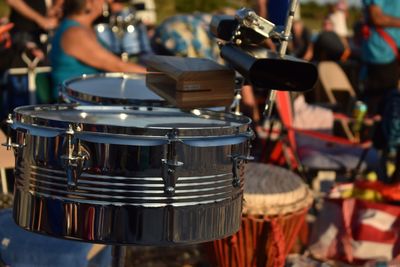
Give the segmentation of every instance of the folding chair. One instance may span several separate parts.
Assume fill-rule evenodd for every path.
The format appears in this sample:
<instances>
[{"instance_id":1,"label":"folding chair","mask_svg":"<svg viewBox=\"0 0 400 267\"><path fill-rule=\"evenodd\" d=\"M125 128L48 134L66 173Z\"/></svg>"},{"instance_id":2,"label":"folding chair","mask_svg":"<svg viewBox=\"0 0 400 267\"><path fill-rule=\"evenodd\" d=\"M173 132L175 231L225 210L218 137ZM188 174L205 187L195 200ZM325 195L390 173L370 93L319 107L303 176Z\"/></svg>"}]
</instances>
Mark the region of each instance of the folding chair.
<instances>
[{"instance_id":1,"label":"folding chair","mask_svg":"<svg viewBox=\"0 0 400 267\"><path fill-rule=\"evenodd\" d=\"M319 78L328 99L330 103L334 104L338 104L338 100L334 93L341 92L346 92L349 96L349 97L354 99L356 98L356 94L351 84L343 70L336 62L332 61L321 61L318 65L318 70Z\"/></svg>"},{"instance_id":2,"label":"folding chair","mask_svg":"<svg viewBox=\"0 0 400 267\"><path fill-rule=\"evenodd\" d=\"M275 163L285 163L292 169L299 173L311 184L313 179L317 176L319 172L334 172L336 177L342 177L348 179L353 179L358 175L369 170L375 171L380 175L378 155L375 149L372 148L372 142L357 143L344 138L331 135L320 131L300 129L293 126L294 117L292 105L290 96L288 92L278 91L277 95L276 104L277 111L284 130L280 138L280 143L271 154L269 161Z\"/></svg>"},{"instance_id":3,"label":"folding chair","mask_svg":"<svg viewBox=\"0 0 400 267\"><path fill-rule=\"evenodd\" d=\"M1 189L1 193L6 194L8 193L8 186L6 174L6 169L13 168L14 168L15 164L15 160L14 155L12 150L8 150L3 146L0 145L0 169ZM4 133L0 130L0 144L6 143L6 137Z\"/></svg>"},{"instance_id":4,"label":"folding chair","mask_svg":"<svg viewBox=\"0 0 400 267\"><path fill-rule=\"evenodd\" d=\"M355 92L348 78L345 73L342 69L336 62L332 61L321 61L318 65L318 70L319 80L330 104L337 106L342 102L338 98L338 94L343 93L347 93L347 100L345 105L342 104L342 108L340 111L344 113L349 113L350 109L354 103L357 97ZM355 139L354 135L350 129L349 125L346 120L338 120L347 138L351 140Z\"/></svg>"}]
</instances>

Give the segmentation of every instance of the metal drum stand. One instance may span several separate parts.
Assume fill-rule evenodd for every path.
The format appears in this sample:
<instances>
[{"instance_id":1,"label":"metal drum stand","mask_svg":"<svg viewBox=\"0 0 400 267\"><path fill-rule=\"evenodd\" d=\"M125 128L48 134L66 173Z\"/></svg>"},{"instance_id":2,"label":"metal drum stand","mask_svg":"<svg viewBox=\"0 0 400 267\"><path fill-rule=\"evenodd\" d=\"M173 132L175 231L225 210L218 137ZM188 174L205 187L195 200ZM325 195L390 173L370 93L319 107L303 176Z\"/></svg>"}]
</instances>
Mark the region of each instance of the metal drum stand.
<instances>
[{"instance_id":1,"label":"metal drum stand","mask_svg":"<svg viewBox=\"0 0 400 267\"><path fill-rule=\"evenodd\" d=\"M117 245L113 245L112 248L112 267L123 267L125 266L126 252L126 246Z\"/></svg>"}]
</instances>

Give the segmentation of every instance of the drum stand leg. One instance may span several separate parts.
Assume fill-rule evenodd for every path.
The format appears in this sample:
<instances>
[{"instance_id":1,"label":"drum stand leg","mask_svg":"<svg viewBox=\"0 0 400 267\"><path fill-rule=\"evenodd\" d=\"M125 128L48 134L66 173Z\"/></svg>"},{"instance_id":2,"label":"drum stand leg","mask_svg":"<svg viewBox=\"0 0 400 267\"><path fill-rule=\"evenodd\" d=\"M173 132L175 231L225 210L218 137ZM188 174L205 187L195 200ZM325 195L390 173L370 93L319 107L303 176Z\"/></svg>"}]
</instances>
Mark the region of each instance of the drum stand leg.
<instances>
[{"instance_id":1,"label":"drum stand leg","mask_svg":"<svg viewBox=\"0 0 400 267\"><path fill-rule=\"evenodd\" d=\"M112 248L112 262L111 266L114 267L124 267L125 265L126 247L127 246L113 245Z\"/></svg>"}]
</instances>

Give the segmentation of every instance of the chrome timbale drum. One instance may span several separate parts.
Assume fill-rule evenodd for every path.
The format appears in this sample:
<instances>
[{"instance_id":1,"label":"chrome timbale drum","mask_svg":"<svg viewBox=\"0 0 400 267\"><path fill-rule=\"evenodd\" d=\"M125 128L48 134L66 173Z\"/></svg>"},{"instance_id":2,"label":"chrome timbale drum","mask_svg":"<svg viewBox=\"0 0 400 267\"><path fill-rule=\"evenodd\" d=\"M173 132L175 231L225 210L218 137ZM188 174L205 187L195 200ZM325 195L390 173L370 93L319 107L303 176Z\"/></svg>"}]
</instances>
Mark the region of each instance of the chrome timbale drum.
<instances>
[{"instance_id":1,"label":"chrome timbale drum","mask_svg":"<svg viewBox=\"0 0 400 267\"><path fill-rule=\"evenodd\" d=\"M105 74L85 75L70 79L64 82L60 89L60 94L63 102L68 103L93 104L98 105L136 105L159 106L166 106L166 101L147 87L144 74L103 73Z\"/></svg>"},{"instance_id":2,"label":"chrome timbale drum","mask_svg":"<svg viewBox=\"0 0 400 267\"><path fill-rule=\"evenodd\" d=\"M200 110L195 110L186 113L178 109L157 107L87 106L55 105L51 106L31 106L16 108L10 126L18 133L14 144L9 144L16 149L15 191L14 198L14 217L17 224L28 230L58 237L110 244L164 245L194 243L218 239L231 235L239 229L241 218L243 186L243 165L249 157L249 143L252 133L249 128L250 118Z\"/></svg>"}]
</instances>

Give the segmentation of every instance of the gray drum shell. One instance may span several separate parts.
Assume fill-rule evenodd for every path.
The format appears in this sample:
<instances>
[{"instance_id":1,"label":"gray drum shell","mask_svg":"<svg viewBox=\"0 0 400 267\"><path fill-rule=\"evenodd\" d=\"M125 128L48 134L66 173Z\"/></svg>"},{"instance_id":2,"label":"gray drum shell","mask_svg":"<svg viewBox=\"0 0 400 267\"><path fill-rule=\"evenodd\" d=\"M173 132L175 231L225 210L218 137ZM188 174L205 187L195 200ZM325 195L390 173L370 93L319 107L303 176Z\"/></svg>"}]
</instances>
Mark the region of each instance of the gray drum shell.
<instances>
[{"instance_id":1,"label":"gray drum shell","mask_svg":"<svg viewBox=\"0 0 400 267\"><path fill-rule=\"evenodd\" d=\"M182 142L176 143L176 158L184 164L177 169L177 180L173 197L164 193L164 182L162 176L162 159L166 158L167 144L138 145L110 144L81 139L81 148L90 155L80 175L75 190L68 189L66 174L61 157L65 151L66 137L62 135L30 134L19 125L16 129L18 142L25 143L25 147L16 151L16 160L14 205L14 218L17 224L28 230L52 236L106 244L169 245L195 243L223 238L237 232L240 226L243 194L243 174L239 170L240 185L236 187L232 186L233 174L232 155L248 155L249 145L248 138L233 137L236 141L223 145L213 145L205 146ZM238 169L242 169L244 161L238 163Z\"/></svg>"}]
</instances>

